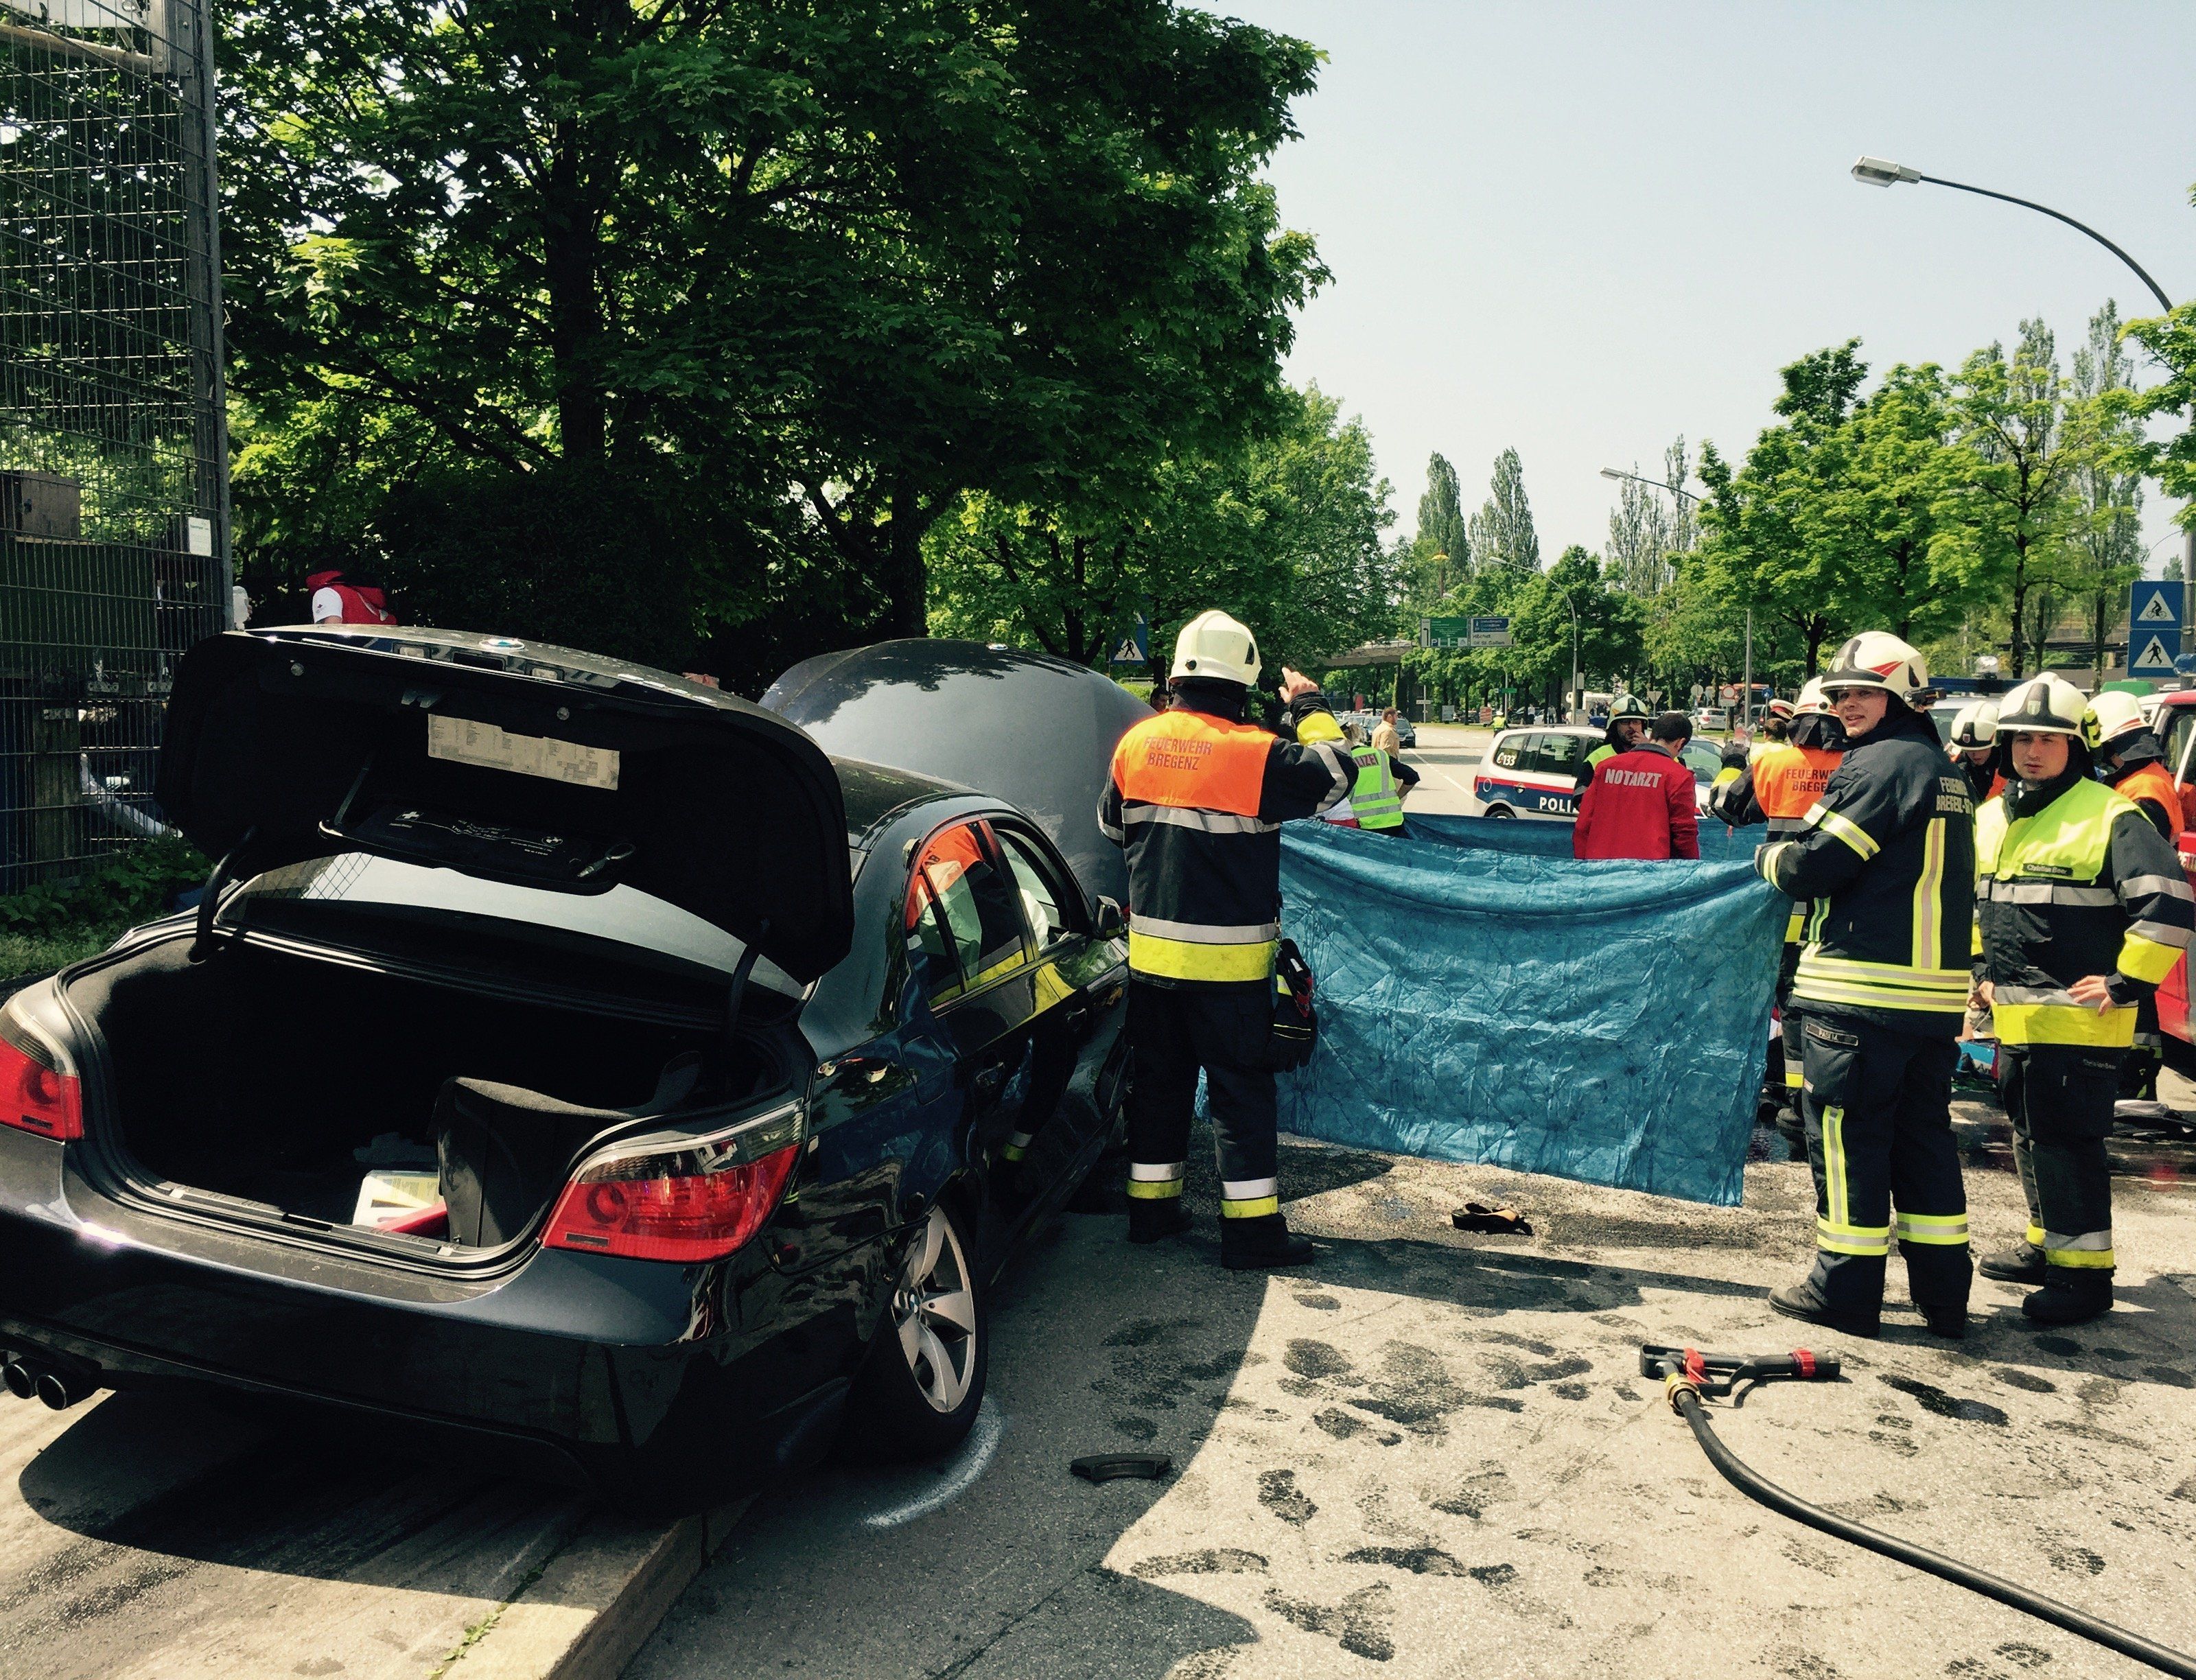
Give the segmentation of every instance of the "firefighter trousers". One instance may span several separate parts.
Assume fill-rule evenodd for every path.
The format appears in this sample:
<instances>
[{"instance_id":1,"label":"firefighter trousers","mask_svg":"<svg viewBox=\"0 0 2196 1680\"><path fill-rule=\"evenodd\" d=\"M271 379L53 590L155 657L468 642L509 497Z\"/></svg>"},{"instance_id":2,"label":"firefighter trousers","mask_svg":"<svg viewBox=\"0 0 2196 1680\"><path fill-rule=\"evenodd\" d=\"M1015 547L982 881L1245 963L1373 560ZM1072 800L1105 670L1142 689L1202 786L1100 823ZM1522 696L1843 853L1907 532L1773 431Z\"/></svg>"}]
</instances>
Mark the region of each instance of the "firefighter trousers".
<instances>
[{"instance_id":1,"label":"firefighter trousers","mask_svg":"<svg viewBox=\"0 0 2196 1680\"><path fill-rule=\"evenodd\" d=\"M2002 1092L2013 1129L2015 1160L2029 1210L2028 1244L2043 1250L2048 1265L2068 1269L2054 1275L2109 1280L2114 1266L2106 1140L2112 1133L2124 1051L2095 1047L2024 1045L2000 1047L2005 1063Z\"/></svg>"},{"instance_id":2,"label":"firefighter trousers","mask_svg":"<svg viewBox=\"0 0 2196 1680\"><path fill-rule=\"evenodd\" d=\"M1803 1118L1817 1196L1817 1253L1811 1279L1828 1306L1839 1312L1873 1318L1881 1309L1887 1258L1894 1234L1906 1264L1910 1298L1921 1308L1964 1308L1971 1279L1964 1187L1949 1116L1950 1079L1957 1059L1955 1042L1893 1031L1844 1017L1811 1013L1803 1017Z\"/></svg>"},{"instance_id":3,"label":"firefighter trousers","mask_svg":"<svg viewBox=\"0 0 2196 1680\"><path fill-rule=\"evenodd\" d=\"M1273 1013L1271 983L1162 987L1131 977L1126 1026L1133 1058L1126 1115L1131 1198L1158 1200L1182 1195L1198 1075L1203 1069L1216 1135L1224 1217L1252 1218L1278 1214L1275 1075L1265 1063Z\"/></svg>"}]
</instances>

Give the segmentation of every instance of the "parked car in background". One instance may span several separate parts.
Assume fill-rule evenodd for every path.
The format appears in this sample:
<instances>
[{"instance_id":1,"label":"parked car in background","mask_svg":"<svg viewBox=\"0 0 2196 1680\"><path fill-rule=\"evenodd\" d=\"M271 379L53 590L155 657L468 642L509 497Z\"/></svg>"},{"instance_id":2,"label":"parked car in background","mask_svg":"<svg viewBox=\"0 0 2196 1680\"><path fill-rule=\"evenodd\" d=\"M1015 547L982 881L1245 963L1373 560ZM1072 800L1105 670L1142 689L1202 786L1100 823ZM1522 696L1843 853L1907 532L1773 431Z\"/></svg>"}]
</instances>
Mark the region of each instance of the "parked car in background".
<instances>
[{"instance_id":1,"label":"parked car in background","mask_svg":"<svg viewBox=\"0 0 2196 1680\"><path fill-rule=\"evenodd\" d=\"M1378 710L1352 710L1338 712L1338 721L1344 725L1356 724L1369 739L1372 730L1381 722L1381 712ZM1399 711L1395 724L1401 746L1406 749L1415 749L1418 744L1414 725Z\"/></svg>"},{"instance_id":2,"label":"parked car in background","mask_svg":"<svg viewBox=\"0 0 2196 1680\"><path fill-rule=\"evenodd\" d=\"M885 1452L932 1456L965 1435L985 1386L989 1287L1020 1233L1071 1193L1113 1135L1125 1076L1122 914L1078 873L1112 742L1143 710L1133 696L1081 667L956 643L838 665L774 694L787 713L895 716L905 745L998 741L975 776L833 758L789 718L662 672L505 638L363 626L233 632L202 641L180 661L157 785L164 816L221 864L199 910L134 929L109 950L15 992L0 1014L0 1371L12 1391L66 1407L101 1388L209 1383L396 1417L463 1438L499 1462L661 1508L698 1509L821 1452L847 1419Z\"/></svg>"},{"instance_id":3,"label":"parked car in background","mask_svg":"<svg viewBox=\"0 0 2196 1680\"><path fill-rule=\"evenodd\" d=\"M1727 733L1731 726L1730 713L1727 709L1718 707L1701 707L1694 715L1693 723L1696 730L1704 732Z\"/></svg>"}]
</instances>

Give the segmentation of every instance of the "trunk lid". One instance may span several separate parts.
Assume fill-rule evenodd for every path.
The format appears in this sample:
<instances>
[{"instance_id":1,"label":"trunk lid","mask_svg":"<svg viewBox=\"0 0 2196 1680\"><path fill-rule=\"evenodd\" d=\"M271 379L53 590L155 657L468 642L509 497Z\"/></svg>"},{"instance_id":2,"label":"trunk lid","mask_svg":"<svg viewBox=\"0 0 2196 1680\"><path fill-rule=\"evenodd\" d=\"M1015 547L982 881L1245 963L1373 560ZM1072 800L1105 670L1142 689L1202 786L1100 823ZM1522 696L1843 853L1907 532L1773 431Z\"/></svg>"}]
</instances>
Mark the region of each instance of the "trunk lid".
<instances>
[{"instance_id":1,"label":"trunk lid","mask_svg":"<svg viewBox=\"0 0 2196 1680\"><path fill-rule=\"evenodd\" d=\"M813 981L847 954L853 915L841 794L829 758L792 723L736 697L649 667L508 638L390 626L232 632L199 643L181 661L170 701L156 791L166 818L211 857L243 848L236 869L253 872L353 849L549 891L593 894L627 884L702 918L749 944L800 982Z\"/></svg>"}]
</instances>

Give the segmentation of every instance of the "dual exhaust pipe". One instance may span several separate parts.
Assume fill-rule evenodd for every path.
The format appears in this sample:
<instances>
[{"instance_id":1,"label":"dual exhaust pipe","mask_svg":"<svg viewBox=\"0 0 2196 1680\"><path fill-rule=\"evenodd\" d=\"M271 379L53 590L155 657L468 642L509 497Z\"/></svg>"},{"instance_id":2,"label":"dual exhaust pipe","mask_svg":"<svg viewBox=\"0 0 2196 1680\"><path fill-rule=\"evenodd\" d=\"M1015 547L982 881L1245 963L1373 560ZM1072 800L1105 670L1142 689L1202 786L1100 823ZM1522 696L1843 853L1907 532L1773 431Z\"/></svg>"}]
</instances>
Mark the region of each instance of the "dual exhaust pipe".
<instances>
[{"instance_id":1,"label":"dual exhaust pipe","mask_svg":"<svg viewBox=\"0 0 2196 1680\"><path fill-rule=\"evenodd\" d=\"M95 1380L81 1371L32 1357L10 1354L0 1369L0 1382L9 1393L21 1400L37 1399L54 1411L64 1411L93 1394L99 1386Z\"/></svg>"}]
</instances>

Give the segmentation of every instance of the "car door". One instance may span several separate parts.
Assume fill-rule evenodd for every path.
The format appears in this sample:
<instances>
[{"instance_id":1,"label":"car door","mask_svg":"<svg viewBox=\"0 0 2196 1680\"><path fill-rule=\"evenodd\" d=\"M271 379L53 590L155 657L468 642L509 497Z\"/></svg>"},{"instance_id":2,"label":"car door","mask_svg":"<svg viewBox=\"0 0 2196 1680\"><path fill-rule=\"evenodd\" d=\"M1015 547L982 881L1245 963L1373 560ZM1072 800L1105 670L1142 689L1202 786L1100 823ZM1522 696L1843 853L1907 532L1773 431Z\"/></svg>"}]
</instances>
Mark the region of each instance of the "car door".
<instances>
[{"instance_id":1,"label":"car door","mask_svg":"<svg viewBox=\"0 0 2196 1680\"><path fill-rule=\"evenodd\" d=\"M1575 819L1577 810L1577 778L1584 768L1592 738L1559 730L1542 732L1535 736L1536 747L1532 761L1536 777L1534 814L1556 819Z\"/></svg>"},{"instance_id":2,"label":"car door","mask_svg":"<svg viewBox=\"0 0 2196 1680\"><path fill-rule=\"evenodd\" d=\"M1125 981L1125 947L1119 939L1100 939L1090 928L1084 896L1056 856L1033 831L1001 821L993 832L1015 881L1037 959L1032 979L1034 1006L1028 1083L1003 1158L1018 1166L1021 1192L1035 1195L1084 1162L1102 1141L1116 1111L1126 1061L1121 1031Z\"/></svg>"}]
</instances>

